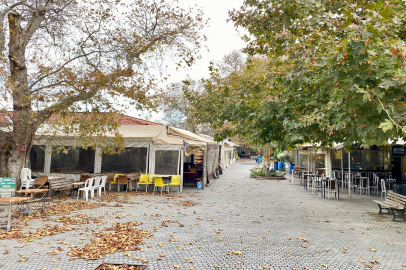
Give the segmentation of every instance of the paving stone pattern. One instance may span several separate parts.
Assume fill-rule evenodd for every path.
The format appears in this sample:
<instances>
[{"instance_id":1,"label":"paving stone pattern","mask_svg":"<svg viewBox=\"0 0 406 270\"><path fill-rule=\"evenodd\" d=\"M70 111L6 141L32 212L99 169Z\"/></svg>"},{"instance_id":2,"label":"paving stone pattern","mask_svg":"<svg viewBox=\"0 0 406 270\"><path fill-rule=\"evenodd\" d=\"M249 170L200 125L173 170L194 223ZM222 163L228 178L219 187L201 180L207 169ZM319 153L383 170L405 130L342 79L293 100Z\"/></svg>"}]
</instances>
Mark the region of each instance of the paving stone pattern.
<instances>
[{"instance_id":1,"label":"paving stone pattern","mask_svg":"<svg viewBox=\"0 0 406 270\"><path fill-rule=\"evenodd\" d=\"M112 222L141 221L139 228L150 230L155 236L151 239L147 239L142 251L129 251L130 257L121 252L106 255L104 259L95 261L71 260L66 253L69 249L68 245L56 244L59 240L70 244L82 246L90 241L88 228L99 228L97 224L72 226L80 229L41 239L35 239L26 246L16 240L0 240L0 269L94 269L103 262L114 263L143 264L131 258L137 257L149 260L144 264L150 269L168 270L179 264L180 269L319 269L376 269L401 270L406 262L406 222L391 222L392 217L388 215L379 215L377 205L371 201L379 196L354 195L350 198L342 193L340 200L333 199L313 198L310 191L305 191L297 182L293 185L287 180L280 181L253 179L249 177L249 169L255 165L254 161L233 163L216 182L204 190L186 189L182 196L173 198L162 196L143 195L135 196L121 207L102 207L90 210L77 211L93 217L105 216L106 222L105 227L111 227ZM45 223L53 225L52 221L32 220L30 224L31 228L41 227ZM191 207L180 207L176 202L190 200L201 204ZM162 221L168 219L179 221L185 227L181 227L176 223L169 223L167 227L162 227ZM65 249L57 255L46 254L58 247ZM30 258L25 262L18 262L19 258L18 252ZM85 241L80 239L84 236L74 237L78 232L84 232ZM112 212L125 217L118 219L113 218ZM5 221L5 210L0 221ZM10 254L3 254L6 249L10 250ZM157 231L153 232L154 225L158 227ZM158 260L161 253L166 255ZM156 246L161 242L163 247Z\"/></svg>"}]
</instances>

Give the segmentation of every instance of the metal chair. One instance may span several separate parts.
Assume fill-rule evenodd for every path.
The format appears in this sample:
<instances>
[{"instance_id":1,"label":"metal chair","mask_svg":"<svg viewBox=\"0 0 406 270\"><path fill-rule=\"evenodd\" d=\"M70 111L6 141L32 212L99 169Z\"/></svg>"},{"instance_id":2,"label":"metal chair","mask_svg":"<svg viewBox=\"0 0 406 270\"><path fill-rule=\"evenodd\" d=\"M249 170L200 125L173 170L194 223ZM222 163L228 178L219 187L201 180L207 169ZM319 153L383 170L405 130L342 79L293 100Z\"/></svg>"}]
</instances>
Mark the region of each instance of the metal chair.
<instances>
[{"instance_id":1,"label":"metal chair","mask_svg":"<svg viewBox=\"0 0 406 270\"><path fill-rule=\"evenodd\" d=\"M387 194L386 190L386 186L385 181L384 179L381 179L381 199L384 192L385 194L385 200L386 198L386 194Z\"/></svg>"},{"instance_id":2,"label":"metal chair","mask_svg":"<svg viewBox=\"0 0 406 270\"><path fill-rule=\"evenodd\" d=\"M326 191L327 189L328 198L329 200L329 197L330 193L334 193L336 198L338 199L337 192L338 187L337 180L335 179L329 179L327 180L327 184Z\"/></svg>"},{"instance_id":3,"label":"metal chair","mask_svg":"<svg viewBox=\"0 0 406 270\"><path fill-rule=\"evenodd\" d=\"M358 187L360 196L361 195L363 190L365 190L366 194L370 195L370 189L369 178L367 177L361 177L359 186Z\"/></svg>"}]
</instances>

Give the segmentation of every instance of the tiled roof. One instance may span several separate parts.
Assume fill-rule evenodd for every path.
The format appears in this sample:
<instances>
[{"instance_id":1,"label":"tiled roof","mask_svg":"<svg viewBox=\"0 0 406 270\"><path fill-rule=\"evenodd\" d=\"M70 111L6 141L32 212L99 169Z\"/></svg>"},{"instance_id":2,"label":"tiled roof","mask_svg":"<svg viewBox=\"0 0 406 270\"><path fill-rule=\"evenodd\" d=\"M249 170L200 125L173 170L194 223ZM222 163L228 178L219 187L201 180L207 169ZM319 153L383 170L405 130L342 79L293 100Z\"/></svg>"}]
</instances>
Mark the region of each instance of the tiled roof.
<instances>
[{"instance_id":1,"label":"tiled roof","mask_svg":"<svg viewBox=\"0 0 406 270\"><path fill-rule=\"evenodd\" d=\"M152 122L129 116L123 114L115 113L115 118L117 122L121 125L159 125L159 124ZM0 126L3 125L7 125L12 124L13 112L11 111L6 114L4 114L0 113ZM60 123L58 124L62 124L62 118L61 121L58 121L59 115L52 115L50 119L50 120L46 121L46 123L55 122L55 121ZM82 113L77 113L80 114Z\"/></svg>"}]
</instances>

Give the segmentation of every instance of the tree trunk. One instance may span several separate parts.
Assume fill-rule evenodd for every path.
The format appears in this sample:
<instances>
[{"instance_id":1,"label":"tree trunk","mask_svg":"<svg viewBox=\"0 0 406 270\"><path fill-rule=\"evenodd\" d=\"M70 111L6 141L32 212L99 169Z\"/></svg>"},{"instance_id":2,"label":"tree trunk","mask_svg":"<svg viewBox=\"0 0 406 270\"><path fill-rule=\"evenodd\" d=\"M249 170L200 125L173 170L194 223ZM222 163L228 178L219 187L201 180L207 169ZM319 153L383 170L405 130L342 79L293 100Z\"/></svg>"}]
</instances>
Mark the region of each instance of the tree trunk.
<instances>
[{"instance_id":1,"label":"tree trunk","mask_svg":"<svg viewBox=\"0 0 406 270\"><path fill-rule=\"evenodd\" d=\"M4 160L6 173L8 176L17 177L17 189L20 185L20 180L19 178L21 169L28 165L29 157L29 151L31 147L35 132L37 128L32 118L31 95L28 86L26 62L25 56L26 48L26 37L21 26L21 16L16 13L9 13L8 18L10 35L9 48L9 59L10 69L13 91L13 118L12 131L4 138L6 142L3 145L3 156L0 160Z\"/></svg>"}]
</instances>

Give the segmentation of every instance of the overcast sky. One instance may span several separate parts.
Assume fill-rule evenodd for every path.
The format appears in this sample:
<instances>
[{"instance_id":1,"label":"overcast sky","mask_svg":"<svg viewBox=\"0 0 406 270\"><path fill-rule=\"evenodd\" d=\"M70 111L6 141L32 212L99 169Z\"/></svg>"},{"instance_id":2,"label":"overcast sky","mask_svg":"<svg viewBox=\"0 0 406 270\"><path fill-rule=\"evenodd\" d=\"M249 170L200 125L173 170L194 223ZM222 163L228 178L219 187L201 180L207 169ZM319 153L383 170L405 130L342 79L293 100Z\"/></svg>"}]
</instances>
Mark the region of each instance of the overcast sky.
<instances>
[{"instance_id":1,"label":"overcast sky","mask_svg":"<svg viewBox=\"0 0 406 270\"><path fill-rule=\"evenodd\" d=\"M228 12L233 9L237 9L243 4L243 0L179 0L181 7L185 8L196 5L203 10L205 18L210 18L209 24L210 25L203 30L203 34L206 35L207 39L206 45L209 51L205 50L201 51L202 58L195 63L191 68L185 69L181 69L177 72L175 66L166 71L170 74L169 81L172 82L178 82L184 80L188 75L192 78L198 79L209 76L208 67L211 61L218 61L225 55L236 49L238 50L243 48L246 44L240 38L238 33L231 22L227 22L228 16ZM137 117L143 118L147 118L147 114L142 112L139 117L139 112L133 111L127 111L127 114ZM151 120L155 120L158 116L154 114Z\"/></svg>"},{"instance_id":2,"label":"overcast sky","mask_svg":"<svg viewBox=\"0 0 406 270\"><path fill-rule=\"evenodd\" d=\"M203 32L207 38L206 44L209 50L202 51L202 59L199 61L189 69L177 72L175 71L169 72L172 76L171 81L182 81L188 73L193 78L199 79L203 77L208 77L209 73L208 68L210 61L219 60L225 55L235 49L240 49L244 47L245 43L242 41L234 27L232 22L227 22L228 16L228 12L233 9L238 9L243 4L243 0L179 0L180 4L184 7L192 6L196 5L202 8L206 18L210 18L209 25Z\"/></svg>"}]
</instances>

